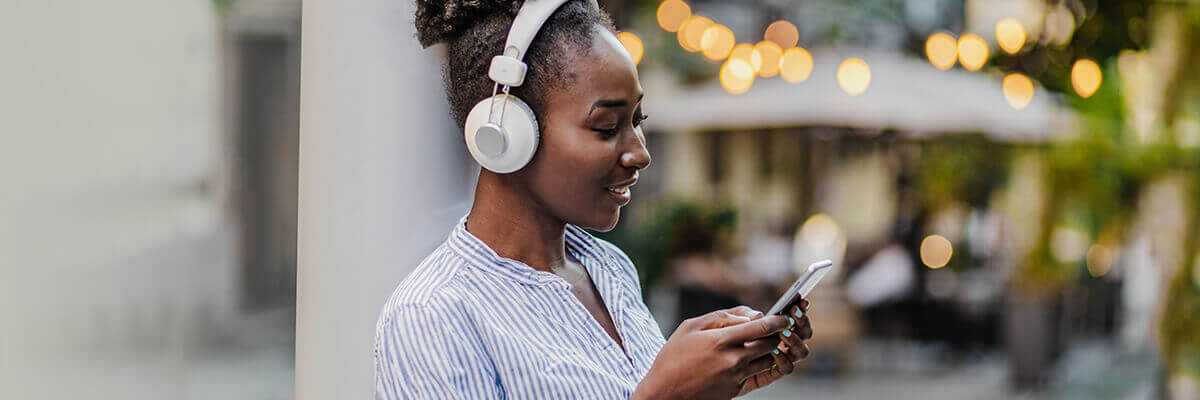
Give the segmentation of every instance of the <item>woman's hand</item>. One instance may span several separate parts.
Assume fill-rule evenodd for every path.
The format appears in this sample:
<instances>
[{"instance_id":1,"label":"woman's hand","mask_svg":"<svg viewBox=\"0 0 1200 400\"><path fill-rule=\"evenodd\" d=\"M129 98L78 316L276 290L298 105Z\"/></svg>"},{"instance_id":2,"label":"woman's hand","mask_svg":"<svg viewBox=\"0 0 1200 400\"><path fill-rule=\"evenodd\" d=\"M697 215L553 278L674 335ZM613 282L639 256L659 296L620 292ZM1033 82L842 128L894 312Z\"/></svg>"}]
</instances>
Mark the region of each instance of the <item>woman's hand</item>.
<instances>
[{"instance_id":1,"label":"woman's hand","mask_svg":"<svg viewBox=\"0 0 1200 400\"><path fill-rule=\"evenodd\" d=\"M790 327L778 336L781 340L777 349L772 352L774 364L770 370L752 376L744 382L738 394L739 396L767 385L782 377L793 372L796 363L808 357L810 352L808 346L804 342L812 337L813 332L807 315L808 305L807 300L801 300L799 304L787 308Z\"/></svg>"},{"instance_id":2,"label":"woman's hand","mask_svg":"<svg viewBox=\"0 0 1200 400\"><path fill-rule=\"evenodd\" d=\"M745 392L745 383L751 378L771 371L776 363L776 356L771 353L783 343L790 343L786 337L782 343L780 333L789 328L788 318L781 316L766 316L745 306L717 311L684 321L669 338L645 377L639 384L632 399L728 399ZM797 334L789 333L788 337L798 338Z\"/></svg>"}]
</instances>

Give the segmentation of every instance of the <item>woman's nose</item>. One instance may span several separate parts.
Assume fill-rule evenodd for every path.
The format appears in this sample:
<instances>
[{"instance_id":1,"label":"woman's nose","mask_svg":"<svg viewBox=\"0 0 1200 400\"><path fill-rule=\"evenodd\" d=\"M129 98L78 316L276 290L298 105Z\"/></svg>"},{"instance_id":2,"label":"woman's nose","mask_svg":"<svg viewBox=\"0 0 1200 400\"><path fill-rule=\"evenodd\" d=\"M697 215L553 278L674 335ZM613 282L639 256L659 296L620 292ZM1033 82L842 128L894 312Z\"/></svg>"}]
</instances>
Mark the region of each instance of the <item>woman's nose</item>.
<instances>
[{"instance_id":1,"label":"woman's nose","mask_svg":"<svg viewBox=\"0 0 1200 400\"><path fill-rule=\"evenodd\" d=\"M651 164L651 157L645 144L645 138L639 131L637 133L625 152L621 154L621 165L624 167L640 169L645 169Z\"/></svg>"}]
</instances>

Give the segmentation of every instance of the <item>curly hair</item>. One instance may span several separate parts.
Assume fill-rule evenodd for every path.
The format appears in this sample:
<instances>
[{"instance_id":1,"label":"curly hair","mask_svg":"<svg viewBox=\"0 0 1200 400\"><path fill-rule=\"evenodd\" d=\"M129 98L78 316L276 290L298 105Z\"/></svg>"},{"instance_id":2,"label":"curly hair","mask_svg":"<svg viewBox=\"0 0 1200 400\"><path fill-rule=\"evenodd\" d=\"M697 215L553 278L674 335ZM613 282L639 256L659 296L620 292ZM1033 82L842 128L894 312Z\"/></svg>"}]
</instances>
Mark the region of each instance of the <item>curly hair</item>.
<instances>
[{"instance_id":1,"label":"curly hair","mask_svg":"<svg viewBox=\"0 0 1200 400\"><path fill-rule=\"evenodd\" d=\"M444 83L453 118L461 129L470 109L479 101L491 95L494 83L487 75L492 57L501 53L513 20L524 0L417 0L415 19L418 41L425 47L441 43L446 43L446 62L442 71ZM535 37L523 60L528 66L525 82L522 86L513 88L510 92L528 103L538 118L544 120L545 98L548 90L565 88L577 78L571 74L570 63L590 50L599 28L612 32L616 32L611 17L588 0L569 0L551 15Z\"/></svg>"}]
</instances>

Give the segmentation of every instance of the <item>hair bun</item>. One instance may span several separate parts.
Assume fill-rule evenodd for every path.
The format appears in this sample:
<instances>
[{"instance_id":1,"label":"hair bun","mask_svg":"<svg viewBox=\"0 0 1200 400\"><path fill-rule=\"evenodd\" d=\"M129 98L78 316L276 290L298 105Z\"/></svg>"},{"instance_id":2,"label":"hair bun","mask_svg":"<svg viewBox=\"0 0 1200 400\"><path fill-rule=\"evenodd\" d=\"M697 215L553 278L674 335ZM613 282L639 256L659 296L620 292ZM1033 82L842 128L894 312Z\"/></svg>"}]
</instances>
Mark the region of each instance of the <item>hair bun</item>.
<instances>
[{"instance_id":1,"label":"hair bun","mask_svg":"<svg viewBox=\"0 0 1200 400\"><path fill-rule=\"evenodd\" d=\"M481 22L488 16L498 13L503 13L510 16L515 16L524 0L416 0L417 6L415 17L415 23L419 42L426 47L456 38L473 25Z\"/></svg>"}]
</instances>

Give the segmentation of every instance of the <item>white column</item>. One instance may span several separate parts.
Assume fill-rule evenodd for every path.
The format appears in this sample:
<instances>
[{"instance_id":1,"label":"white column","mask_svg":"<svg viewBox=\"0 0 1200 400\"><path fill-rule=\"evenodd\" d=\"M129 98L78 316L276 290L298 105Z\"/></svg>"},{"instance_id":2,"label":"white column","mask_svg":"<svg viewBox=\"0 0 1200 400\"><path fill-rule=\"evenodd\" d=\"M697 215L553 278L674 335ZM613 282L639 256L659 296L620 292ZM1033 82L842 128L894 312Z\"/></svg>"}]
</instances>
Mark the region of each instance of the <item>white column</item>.
<instances>
[{"instance_id":1,"label":"white column","mask_svg":"<svg viewBox=\"0 0 1200 400\"><path fill-rule=\"evenodd\" d=\"M461 137L448 116L437 63L431 52L421 49L414 36L413 1L357 0L307 0L303 3L301 108L296 359L296 395L298 399L360 399L373 397L373 334L378 310L397 283L440 241L467 207L470 174Z\"/></svg>"}]
</instances>

